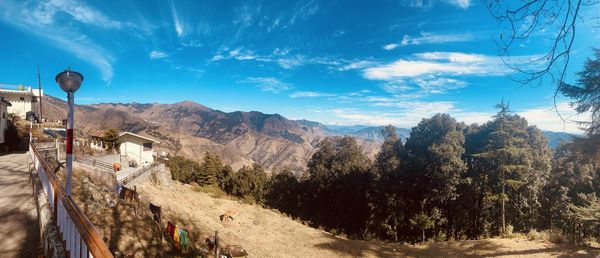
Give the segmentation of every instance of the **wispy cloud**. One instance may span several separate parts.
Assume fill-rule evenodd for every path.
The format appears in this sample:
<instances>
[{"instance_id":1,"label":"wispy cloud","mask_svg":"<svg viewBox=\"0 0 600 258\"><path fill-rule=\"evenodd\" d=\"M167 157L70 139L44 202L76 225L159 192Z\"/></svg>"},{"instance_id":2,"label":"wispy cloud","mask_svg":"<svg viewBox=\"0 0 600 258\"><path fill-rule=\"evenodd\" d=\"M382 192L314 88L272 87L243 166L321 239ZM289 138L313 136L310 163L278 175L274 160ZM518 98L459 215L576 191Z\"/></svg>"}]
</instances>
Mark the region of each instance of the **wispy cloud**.
<instances>
[{"instance_id":1,"label":"wispy cloud","mask_svg":"<svg viewBox=\"0 0 600 258\"><path fill-rule=\"evenodd\" d=\"M438 44L458 42L465 42L472 41L474 38L471 33L451 34L438 34L432 33L422 32L417 36L412 36L405 34L402 39L399 43L394 43L384 46L384 49L389 50L395 49L399 46L421 45L426 44Z\"/></svg>"},{"instance_id":2,"label":"wispy cloud","mask_svg":"<svg viewBox=\"0 0 600 258\"><path fill-rule=\"evenodd\" d=\"M463 9L465 9L469 8L471 4L471 0L447 0L448 3L452 5L454 5Z\"/></svg>"},{"instance_id":3,"label":"wispy cloud","mask_svg":"<svg viewBox=\"0 0 600 258\"><path fill-rule=\"evenodd\" d=\"M395 49L400 45L393 43L385 45L383 47L384 50L389 50L387 51Z\"/></svg>"},{"instance_id":4,"label":"wispy cloud","mask_svg":"<svg viewBox=\"0 0 600 258\"><path fill-rule=\"evenodd\" d=\"M290 19L290 24L294 24L298 18L299 19L306 20L307 18L316 14L320 11L320 7L318 2L313 0L305 2L301 1L294 7L294 8L292 12L293 14L291 18Z\"/></svg>"},{"instance_id":5,"label":"wispy cloud","mask_svg":"<svg viewBox=\"0 0 600 258\"><path fill-rule=\"evenodd\" d=\"M418 78L414 78L413 81L416 84L426 93L437 94L444 93L449 90L453 90L462 88L467 87L468 83L464 81L450 78L437 77L433 76L425 76Z\"/></svg>"},{"instance_id":6,"label":"wispy cloud","mask_svg":"<svg viewBox=\"0 0 600 258\"><path fill-rule=\"evenodd\" d=\"M298 91L288 95L292 98L309 97L307 98L322 97L331 97L336 96L336 94L326 93L317 92L311 91Z\"/></svg>"},{"instance_id":7,"label":"wispy cloud","mask_svg":"<svg viewBox=\"0 0 600 258\"><path fill-rule=\"evenodd\" d=\"M384 125L391 124L406 128L411 127L415 125L424 118L430 117L438 113L448 113L453 110L454 104L450 102L433 102L411 101L393 101L389 99L379 99L373 98L373 101L379 101L394 109L383 111L375 111L350 108L337 108L323 111L337 118L339 124L341 119L341 124L349 124Z\"/></svg>"},{"instance_id":8,"label":"wispy cloud","mask_svg":"<svg viewBox=\"0 0 600 258\"><path fill-rule=\"evenodd\" d=\"M395 81L385 82L379 86L386 92L394 94L397 93L409 91L415 89L403 80L397 80Z\"/></svg>"},{"instance_id":9,"label":"wispy cloud","mask_svg":"<svg viewBox=\"0 0 600 258\"><path fill-rule=\"evenodd\" d=\"M171 11L173 18L173 22L175 30L176 33L178 37L182 37L184 34L184 26L178 15L175 5L174 1L171 1Z\"/></svg>"},{"instance_id":10,"label":"wispy cloud","mask_svg":"<svg viewBox=\"0 0 600 258\"><path fill-rule=\"evenodd\" d=\"M368 79L386 81L428 75L444 75L449 76L472 75L501 75L508 71L505 65L499 57L465 53L455 52L427 52L414 55L414 58L407 59L403 59L387 64L367 68L363 70L363 76Z\"/></svg>"},{"instance_id":11,"label":"wispy cloud","mask_svg":"<svg viewBox=\"0 0 600 258\"><path fill-rule=\"evenodd\" d=\"M418 8L425 9L429 9L433 7L436 3L441 2L455 6L460 8L465 9L469 8L471 4L471 0L402 0L401 3L408 6Z\"/></svg>"},{"instance_id":12,"label":"wispy cloud","mask_svg":"<svg viewBox=\"0 0 600 258\"><path fill-rule=\"evenodd\" d=\"M568 102L558 102L555 110L554 105L549 105L545 107L539 107L517 111L517 113L527 119L530 124L534 124L545 130L556 131L563 131L573 133L581 133L578 122L585 121L589 121L590 117L590 114L577 114L574 109L570 106ZM557 112L556 113L556 108L560 114L567 121L562 121Z\"/></svg>"},{"instance_id":13,"label":"wispy cloud","mask_svg":"<svg viewBox=\"0 0 600 258\"><path fill-rule=\"evenodd\" d=\"M156 50L152 50L149 55L150 59L160 59L168 57L168 54L164 52Z\"/></svg>"},{"instance_id":14,"label":"wispy cloud","mask_svg":"<svg viewBox=\"0 0 600 258\"><path fill-rule=\"evenodd\" d=\"M109 29L114 28L120 28L124 25L120 22L110 18L100 11L82 2L74 0L54 0L38 4L32 11L29 11L31 16L38 20L36 22L43 24L54 24L57 14L62 13L69 15L75 20L79 22Z\"/></svg>"},{"instance_id":15,"label":"wispy cloud","mask_svg":"<svg viewBox=\"0 0 600 258\"><path fill-rule=\"evenodd\" d=\"M257 53L253 50L242 47L231 49L225 47L218 50L216 54L209 60L213 62L232 59L241 61L246 60L253 60L259 62L270 63L274 63L285 69L292 69L304 65L315 64L331 66L337 66L341 65L340 61L333 58L325 57L312 57L301 54L291 54L289 49L281 49L277 48L270 53L265 55Z\"/></svg>"},{"instance_id":16,"label":"wispy cloud","mask_svg":"<svg viewBox=\"0 0 600 258\"><path fill-rule=\"evenodd\" d=\"M370 60L358 60L360 61L345 62L347 63L343 65L336 70L343 71L352 70L361 69L378 65L378 63L374 61Z\"/></svg>"},{"instance_id":17,"label":"wispy cloud","mask_svg":"<svg viewBox=\"0 0 600 258\"><path fill-rule=\"evenodd\" d=\"M121 23L111 20L98 11L78 1L61 1L46 3L25 3L9 1L3 2L4 12L0 14L0 18L7 23L21 30L36 36L42 38L59 50L67 52L73 55L84 62L88 63L95 67L100 71L101 79L110 84L113 76L112 55L107 51L79 32L74 27L57 22L54 17L59 12L67 13L72 20L81 23L88 23L107 28L114 28L119 27Z\"/></svg>"},{"instance_id":18,"label":"wispy cloud","mask_svg":"<svg viewBox=\"0 0 600 258\"><path fill-rule=\"evenodd\" d=\"M266 91L276 93L278 93L282 91L286 91L292 88L293 87L289 84L284 82L282 82L277 79L273 77L248 77L248 78L244 80L238 81L238 83L242 83L253 84L259 87L262 91Z\"/></svg>"},{"instance_id":19,"label":"wispy cloud","mask_svg":"<svg viewBox=\"0 0 600 258\"><path fill-rule=\"evenodd\" d=\"M350 108L340 108L316 110L321 113L327 113L334 118L330 121L323 121L324 123L333 124L356 125L354 124L377 125L383 125L392 124L400 127L409 128L417 125L422 119L430 117L438 113L448 113L459 121L469 124L477 123L482 124L493 119L497 110L481 111L464 110L458 107L453 102L441 101L434 101L430 102L420 101L401 101L395 102L390 99L381 99L373 98L373 101L378 101L397 108L384 111L378 110L378 111ZM554 131L561 131L579 134L583 132L576 121L585 121L590 118L588 114L579 115L571 108L567 102L558 102L557 107L561 114L568 119L564 123L559 117L552 104L544 107L537 107L515 111L515 113L527 119L530 125L534 125L543 130Z\"/></svg>"}]
</instances>

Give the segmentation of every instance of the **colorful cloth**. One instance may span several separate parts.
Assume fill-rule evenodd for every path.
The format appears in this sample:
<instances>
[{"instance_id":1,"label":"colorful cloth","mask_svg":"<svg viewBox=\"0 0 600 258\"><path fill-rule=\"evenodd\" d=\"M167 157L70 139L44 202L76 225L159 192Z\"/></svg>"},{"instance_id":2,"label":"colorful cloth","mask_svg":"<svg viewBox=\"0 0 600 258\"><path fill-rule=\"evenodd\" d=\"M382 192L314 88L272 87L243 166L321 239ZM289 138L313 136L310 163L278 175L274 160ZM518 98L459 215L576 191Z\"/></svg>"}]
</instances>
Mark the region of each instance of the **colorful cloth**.
<instances>
[{"instance_id":1,"label":"colorful cloth","mask_svg":"<svg viewBox=\"0 0 600 258\"><path fill-rule=\"evenodd\" d=\"M178 226L175 225L174 235L173 239L175 244L176 249L179 250L180 250L180 245L179 230Z\"/></svg>"},{"instance_id":2,"label":"colorful cloth","mask_svg":"<svg viewBox=\"0 0 600 258\"><path fill-rule=\"evenodd\" d=\"M168 221L166 230L172 240L174 238L175 226L172 222Z\"/></svg>"},{"instance_id":3,"label":"colorful cloth","mask_svg":"<svg viewBox=\"0 0 600 258\"><path fill-rule=\"evenodd\" d=\"M180 229L180 234L179 239L180 237L180 242L182 250L188 251L187 250L189 244L188 233L186 230L182 229Z\"/></svg>"}]
</instances>

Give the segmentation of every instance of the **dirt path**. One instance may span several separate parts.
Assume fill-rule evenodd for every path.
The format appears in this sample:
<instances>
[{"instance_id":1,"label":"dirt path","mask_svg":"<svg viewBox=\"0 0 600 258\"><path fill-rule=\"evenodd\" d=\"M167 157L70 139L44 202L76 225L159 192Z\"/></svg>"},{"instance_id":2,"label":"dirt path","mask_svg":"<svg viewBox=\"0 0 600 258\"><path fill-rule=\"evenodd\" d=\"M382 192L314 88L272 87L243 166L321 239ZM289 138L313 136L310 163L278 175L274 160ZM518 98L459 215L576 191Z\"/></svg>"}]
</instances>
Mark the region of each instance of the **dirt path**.
<instances>
[{"instance_id":1,"label":"dirt path","mask_svg":"<svg viewBox=\"0 0 600 258\"><path fill-rule=\"evenodd\" d=\"M225 244L240 244L250 253L250 257L516 257L594 257L600 253L596 250L582 249L572 249L542 241L529 241L525 239L491 239L472 241L464 241L442 242L424 246L400 244L386 244L369 241L350 240L333 236L326 232L306 226L274 211L254 205L243 204L233 200L214 198L205 193L194 191L191 186L175 182L170 186L158 186L146 182L137 187L143 198L163 207L164 220L173 220L188 227L194 227L202 235L193 237L193 242L201 242L203 235L213 234L217 229ZM233 221L224 223L219 220L219 216L229 209L239 213Z\"/></svg>"},{"instance_id":2,"label":"dirt path","mask_svg":"<svg viewBox=\"0 0 600 258\"><path fill-rule=\"evenodd\" d=\"M39 228L36 209L32 193L32 186L29 180L29 176L27 166L27 154L10 154L1 156L0 157L0 256L5 257L34 257L38 254L39 246Z\"/></svg>"}]
</instances>

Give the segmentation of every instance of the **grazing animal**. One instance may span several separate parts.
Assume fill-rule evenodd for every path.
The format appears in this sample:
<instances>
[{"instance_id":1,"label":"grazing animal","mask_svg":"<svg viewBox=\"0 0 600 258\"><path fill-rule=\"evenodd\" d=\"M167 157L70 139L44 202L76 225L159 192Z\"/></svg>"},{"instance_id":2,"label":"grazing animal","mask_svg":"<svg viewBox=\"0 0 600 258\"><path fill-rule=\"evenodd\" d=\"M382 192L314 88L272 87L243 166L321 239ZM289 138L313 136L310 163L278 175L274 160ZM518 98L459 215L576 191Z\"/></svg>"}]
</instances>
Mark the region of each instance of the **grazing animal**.
<instances>
[{"instance_id":1,"label":"grazing animal","mask_svg":"<svg viewBox=\"0 0 600 258\"><path fill-rule=\"evenodd\" d=\"M130 201L134 201L139 202L139 195L136 190L134 186L134 188L133 190L123 186L119 196L120 198L125 200L129 199Z\"/></svg>"},{"instance_id":2,"label":"grazing animal","mask_svg":"<svg viewBox=\"0 0 600 258\"><path fill-rule=\"evenodd\" d=\"M211 251L215 248L216 242L215 237L213 236L206 236L205 238L205 242L207 245L209 249L209 251Z\"/></svg>"},{"instance_id":3,"label":"grazing animal","mask_svg":"<svg viewBox=\"0 0 600 258\"><path fill-rule=\"evenodd\" d=\"M225 213L219 216L221 221L227 221L225 220L230 219L232 222L234 219L234 218L237 214L238 213L232 210L227 210Z\"/></svg>"},{"instance_id":4,"label":"grazing animal","mask_svg":"<svg viewBox=\"0 0 600 258\"><path fill-rule=\"evenodd\" d=\"M115 172L120 171L121 169L121 164L119 163L113 163L112 165L114 173Z\"/></svg>"},{"instance_id":5,"label":"grazing animal","mask_svg":"<svg viewBox=\"0 0 600 258\"><path fill-rule=\"evenodd\" d=\"M149 204L149 208L153 215L153 219L160 224L161 224L161 213L162 215L161 207L155 205L151 203Z\"/></svg>"},{"instance_id":6,"label":"grazing animal","mask_svg":"<svg viewBox=\"0 0 600 258\"><path fill-rule=\"evenodd\" d=\"M123 186L119 196L121 199L128 200L133 204L134 214L137 214L137 209L139 205L139 193L138 195L135 185L133 190Z\"/></svg>"},{"instance_id":7,"label":"grazing animal","mask_svg":"<svg viewBox=\"0 0 600 258\"><path fill-rule=\"evenodd\" d=\"M247 251L240 246L238 245L229 245L221 249L221 251L220 253L228 257L244 257L248 256L248 255Z\"/></svg>"}]
</instances>

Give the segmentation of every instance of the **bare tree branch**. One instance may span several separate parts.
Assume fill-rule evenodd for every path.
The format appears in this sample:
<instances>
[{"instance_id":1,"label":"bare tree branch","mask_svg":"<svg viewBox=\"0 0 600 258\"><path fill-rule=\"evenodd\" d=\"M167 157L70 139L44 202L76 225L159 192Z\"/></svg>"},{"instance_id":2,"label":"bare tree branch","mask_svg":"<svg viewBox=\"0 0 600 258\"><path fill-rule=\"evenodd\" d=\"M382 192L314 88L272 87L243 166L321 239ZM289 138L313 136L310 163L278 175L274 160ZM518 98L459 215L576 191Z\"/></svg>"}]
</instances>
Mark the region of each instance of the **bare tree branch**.
<instances>
[{"instance_id":1,"label":"bare tree branch","mask_svg":"<svg viewBox=\"0 0 600 258\"><path fill-rule=\"evenodd\" d=\"M555 91L553 96L554 108L561 120L566 121L559 112L556 101L561 85L564 80L570 59L570 54L575 39L577 23L583 21L581 14L581 6L590 6L600 3L600 0L486 0L485 2L489 10L503 30L495 40L499 53L505 65L515 73L509 74L509 78L525 85L537 84L542 85L544 81L549 79L551 83L555 85ZM550 35L552 41L547 50L537 57L526 61L519 60L515 61L511 60L511 49L518 45L531 41L534 35ZM598 16L591 19L597 19L600 26L600 19Z\"/></svg>"}]
</instances>

